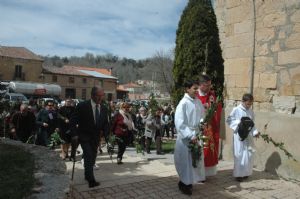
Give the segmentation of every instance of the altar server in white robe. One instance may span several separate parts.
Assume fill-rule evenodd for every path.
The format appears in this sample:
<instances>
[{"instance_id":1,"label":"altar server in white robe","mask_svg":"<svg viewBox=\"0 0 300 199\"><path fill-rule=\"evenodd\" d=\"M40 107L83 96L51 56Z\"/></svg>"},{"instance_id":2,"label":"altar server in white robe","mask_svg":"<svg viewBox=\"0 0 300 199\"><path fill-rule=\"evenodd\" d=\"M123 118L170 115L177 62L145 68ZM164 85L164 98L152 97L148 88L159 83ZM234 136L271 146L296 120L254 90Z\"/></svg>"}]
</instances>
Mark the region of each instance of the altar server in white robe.
<instances>
[{"instance_id":1,"label":"altar server in white robe","mask_svg":"<svg viewBox=\"0 0 300 199\"><path fill-rule=\"evenodd\" d=\"M195 169L192 165L192 160L191 153L188 146L190 142L199 142L195 136L201 119L205 116L205 110L199 99L195 98L199 87L198 81L187 81L184 85L186 93L179 103L176 109L175 116L175 125L177 132L177 138L175 148L174 156L175 166L180 180L178 184L179 188L184 194L191 195L192 193L192 184L205 180L205 175L204 158L201 158L197 167Z\"/></svg>"},{"instance_id":2,"label":"altar server in white robe","mask_svg":"<svg viewBox=\"0 0 300 199\"><path fill-rule=\"evenodd\" d=\"M252 129L249 133L248 137L242 142L238 133L238 126L240 122L242 117L249 117L254 123L254 114L251 108L253 101L253 96L247 93L243 95L241 104L234 108L228 117L226 122L233 131L233 146L234 164L233 175L237 181L241 181L249 177L252 173L254 158L255 149L253 137L258 137L259 133L255 126Z\"/></svg>"}]
</instances>

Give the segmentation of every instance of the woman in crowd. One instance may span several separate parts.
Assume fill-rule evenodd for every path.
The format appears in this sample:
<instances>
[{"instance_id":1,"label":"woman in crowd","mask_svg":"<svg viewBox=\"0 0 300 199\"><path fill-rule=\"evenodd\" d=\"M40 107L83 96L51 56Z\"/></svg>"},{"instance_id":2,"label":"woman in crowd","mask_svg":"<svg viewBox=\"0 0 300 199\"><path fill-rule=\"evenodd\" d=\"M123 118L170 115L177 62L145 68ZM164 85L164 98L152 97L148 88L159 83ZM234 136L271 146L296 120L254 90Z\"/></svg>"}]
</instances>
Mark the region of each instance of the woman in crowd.
<instances>
[{"instance_id":1,"label":"woman in crowd","mask_svg":"<svg viewBox=\"0 0 300 199\"><path fill-rule=\"evenodd\" d=\"M121 104L119 112L115 115L113 120L112 127L112 132L116 135L118 147L117 162L117 164L123 164L122 160L124 152L125 152L128 139L129 132L133 130L134 128L134 124L131 117L131 114L129 114L130 106L128 103L125 102Z\"/></svg>"}]
</instances>

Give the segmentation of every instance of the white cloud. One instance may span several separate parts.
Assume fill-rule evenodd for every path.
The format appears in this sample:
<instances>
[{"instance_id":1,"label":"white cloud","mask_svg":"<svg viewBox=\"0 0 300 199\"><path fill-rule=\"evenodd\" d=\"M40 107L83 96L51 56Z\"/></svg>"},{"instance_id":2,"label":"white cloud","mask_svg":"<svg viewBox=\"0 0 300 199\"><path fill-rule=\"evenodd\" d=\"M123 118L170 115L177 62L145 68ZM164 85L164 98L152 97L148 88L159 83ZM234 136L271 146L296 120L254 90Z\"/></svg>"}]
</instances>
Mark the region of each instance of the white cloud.
<instances>
[{"instance_id":1,"label":"white cloud","mask_svg":"<svg viewBox=\"0 0 300 199\"><path fill-rule=\"evenodd\" d=\"M61 56L84 55L87 51L96 54L112 53L121 57L140 58L145 58L151 56L158 50L168 50L174 47L177 27L180 16L183 9L187 3L187 0L84 0L54 0L50 1L46 0L2 0L0 3L0 13L1 18L0 23L1 30L0 35L0 45L19 46L23 46L28 48L37 54L46 55L57 55Z\"/></svg>"}]
</instances>

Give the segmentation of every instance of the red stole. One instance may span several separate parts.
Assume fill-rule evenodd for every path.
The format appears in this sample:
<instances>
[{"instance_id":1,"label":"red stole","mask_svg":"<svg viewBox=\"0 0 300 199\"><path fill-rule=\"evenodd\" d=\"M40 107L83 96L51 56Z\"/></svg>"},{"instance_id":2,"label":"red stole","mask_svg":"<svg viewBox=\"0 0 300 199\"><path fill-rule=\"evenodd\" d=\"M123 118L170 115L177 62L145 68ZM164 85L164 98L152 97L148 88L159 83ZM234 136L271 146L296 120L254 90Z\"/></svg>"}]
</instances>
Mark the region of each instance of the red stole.
<instances>
[{"instance_id":1,"label":"red stole","mask_svg":"<svg viewBox=\"0 0 300 199\"><path fill-rule=\"evenodd\" d=\"M221 118L222 106L220 102L217 106L216 112L211 120L206 126L204 130L204 135L209 137L208 146L204 148L204 162L206 167L209 167L214 166L218 164L219 144L220 132L220 122ZM213 91L211 91L204 96L197 95L197 96L205 107L210 107L212 103L216 103L216 97Z\"/></svg>"}]
</instances>

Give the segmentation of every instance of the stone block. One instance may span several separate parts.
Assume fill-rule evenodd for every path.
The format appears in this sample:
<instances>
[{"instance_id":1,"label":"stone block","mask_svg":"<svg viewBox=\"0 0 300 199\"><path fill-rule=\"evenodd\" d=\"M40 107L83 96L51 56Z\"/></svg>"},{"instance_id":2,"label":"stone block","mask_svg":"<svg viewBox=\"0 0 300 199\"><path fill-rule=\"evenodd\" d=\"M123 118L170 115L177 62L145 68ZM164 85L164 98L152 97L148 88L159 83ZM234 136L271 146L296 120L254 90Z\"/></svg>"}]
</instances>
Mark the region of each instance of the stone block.
<instances>
[{"instance_id":1,"label":"stone block","mask_svg":"<svg viewBox=\"0 0 300 199\"><path fill-rule=\"evenodd\" d=\"M272 88L272 89L276 88L277 80L277 74L272 73L274 74L261 73L260 75L259 86L261 88Z\"/></svg>"},{"instance_id":2,"label":"stone block","mask_svg":"<svg viewBox=\"0 0 300 199\"><path fill-rule=\"evenodd\" d=\"M256 73L254 74L253 87L255 88L259 87L259 85L260 73Z\"/></svg>"},{"instance_id":3,"label":"stone block","mask_svg":"<svg viewBox=\"0 0 300 199\"><path fill-rule=\"evenodd\" d=\"M224 74L227 75L229 74L234 75L234 74L237 75L243 74L241 75L247 75L249 73L250 59L251 58L240 58L236 59L225 59L224 66Z\"/></svg>"},{"instance_id":4,"label":"stone block","mask_svg":"<svg viewBox=\"0 0 300 199\"><path fill-rule=\"evenodd\" d=\"M295 63L300 63L300 49L294 49L296 50L291 50L278 52L278 64L281 65Z\"/></svg>"},{"instance_id":5,"label":"stone block","mask_svg":"<svg viewBox=\"0 0 300 199\"><path fill-rule=\"evenodd\" d=\"M293 84L300 84L300 65L293 68L290 68L289 70L289 74L290 73Z\"/></svg>"},{"instance_id":6,"label":"stone block","mask_svg":"<svg viewBox=\"0 0 300 199\"><path fill-rule=\"evenodd\" d=\"M300 48L300 33L294 33L292 34L286 39L285 44L286 48Z\"/></svg>"},{"instance_id":7,"label":"stone block","mask_svg":"<svg viewBox=\"0 0 300 199\"><path fill-rule=\"evenodd\" d=\"M259 56L261 57L255 57L255 72L262 72L266 71L267 68L271 66L272 68L274 64L273 63L273 57Z\"/></svg>"},{"instance_id":8,"label":"stone block","mask_svg":"<svg viewBox=\"0 0 300 199\"><path fill-rule=\"evenodd\" d=\"M256 1L257 15L258 16L265 16L269 14L281 12L282 8L285 8L286 1L278 0L275 1L275 2L272 0L266 0L262 1Z\"/></svg>"},{"instance_id":9,"label":"stone block","mask_svg":"<svg viewBox=\"0 0 300 199\"><path fill-rule=\"evenodd\" d=\"M246 20L248 21L244 21L239 23L234 24L234 32L235 34L248 33L252 33L253 35L252 31L253 33L253 24L252 20Z\"/></svg>"},{"instance_id":10,"label":"stone block","mask_svg":"<svg viewBox=\"0 0 300 199\"><path fill-rule=\"evenodd\" d=\"M275 32L273 28L264 28L266 29L257 30L256 36L256 40L262 42L268 41L274 38L275 34Z\"/></svg>"},{"instance_id":11,"label":"stone block","mask_svg":"<svg viewBox=\"0 0 300 199\"><path fill-rule=\"evenodd\" d=\"M252 54L253 48L251 47L234 47L228 48L225 46L226 48L224 49L225 53L224 52L225 59L240 58L247 58L251 56Z\"/></svg>"},{"instance_id":12,"label":"stone block","mask_svg":"<svg viewBox=\"0 0 300 199\"><path fill-rule=\"evenodd\" d=\"M295 115L299 115L300 117L300 100L297 100L296 98L296 106Z\"/></svg>"},{"instance_id":13,"label":"stone block","mask_svg":"<svg viewBox=\"0 0 300 199\"><path fill-rule=\"evenodd\" d=\"M288 96L293 95L293 89L291 85L279 85L279 90L278 88L279 92L279 93L282 97L282 95L284 96Z\"/></svg>"},{"instance_id":14,"label":"stone block","mask_svg":"<svg viewBox=\"0 0 300 199\"><path fill-rule=\"evenodd\" d=\"M226 87L235 87L236 85L236 79L237 75L225 75L225 83Z\"/></svg>"},{"instance_id":15,"label":"stone block","mask_svg":"<svg viewBox=\"0 0 300 199\"><path fill-rule=\"evenodd\" d=\"M234 32L234 24L226 24L224 29L225 33L225 36L228 37L233 36Z\"/></svg>"},{"instance_id":16,"label":"stone block","mask_svg":"<svg viewBox=\"0 0 300 199\"><path fill-rule=\"evenodd\" d=\"M240 75L236 76L236 86L234 87L242 87L240 88L250 87L250 76L249 76Z\"/></svg>"},{"instance_id":17,"label":"stone block","mask_svg":"<svg viewBox=\"0 0 300 199\"><path fill-rule=\"evenodd\" d=\"M296 100L295 96L274 96L273 99L273 107L276 112L283 113L291 114L296 105Z\"/></svg>"},{"instance_id":18,"label":"stone block","mask_svg":"<svg viewBox=\"0 0 300 199\"><path fill-rule=\"evenodd\" d=\"M257 45L256 56L263 56L268 54L269 52L268 47L268 43L265 43L261 45Z\"/></svg>"},{"instance_id":19,"label":"stone block","mask_svg":"<svg viewBox=\"0 0 300 199\"><path fill-rule=\"evenodd\" d=\"M266 89L262 88L254 88L253 93L254 97L254 101L260 102L264 102L268 101L269 97L266 92Z\"/></svg>"},{"instance_id":20,"label":"stone block","mask_svg":"<svg viewBox=\"0 0 300 199\"><path fill-rule=\"evenodd\" d=\"M226 7L227 9L239 6L241 4L241 0L226 0Z\"/></svg>"},{"instance_id":21,"label":"stone block","mask_svg":"<svg viewBox=\"0 0 300 199\"><path fill-rule=\"evenodd\" d=\"M242 97L244 93L250 92L249 91L249 89L247 88L227 88L227 99L232 100L241 100Z\"/></svg>"},{"instance_id":22,"label":"stone block","mask_svg":"<svg viewBox=\"0 0 300 199\"><path fill-rule=\"evenodd\" d=\"M254 100L252 107L253 111L259 111L260 109L260 103L259 102L255 102Z\"/></svg>"},{"instance_id":23,"label":"stone block","mask_svg":"<svg viewBox=\"0 0 300 199\"><path fill-rule=\"evenodd\" d=\"M300 23L295 23L297 24L294 24L293 28L293 32L300 33Z\"/></svg>"},{"instance_id":24,"label":"stone block","mask_svg":"<svg viewBox=\"0 0 300 199\"><path fill-rule=\"evenodd\" d=\"M296 13L295 11L291 17L291 21L295 23L299 23L300 21L300 10L297 10Z\"/></svg>"},{"instance_id":25,"label":"stone block","mask_svg":"<svg viewBox=\"0 0 300 199\"><path fill-rule=\"evenodd\" d=\"M276 12L278 13L273 13L265 15L263 19L263 23L264 27L270 28L271 27L279 26L280 25L284 25L286 21L287 15L283 12Z\"/></svg>"},{"instance_id":26,"label":"stone block","mask_svg":"<svg viewBox=\"0 0 300 199\"><path fill-rule=\"evenodd\" d=\"M284 39L286 36L286 32L284 30L280 30L278 34L278 39Z\"/></svg>"},{"instance_id":27,"label":"stone block","mask_svg":"<svg viewBox=\"0 0 300 199\"><path fill-rule=\"evenodd\" d=\"M287 85L291 85L291 79L288 71L286 70L281 70L279 74L280 82L280 84Z\"/></svg>"},{"instance_id":28,"label":"stone block","mask_svg":"<svg viewBox=\"0 0 300 199\"><path fill-rule=\"evenodd\" d=\"M280 49L280 45L278 40L274 42L276 43L271 46L271 51L274 52L278 52Z\"/></svg>"},{"instance_id":29,"label":"stone block","mask_svg":"<svg viewBox=\"0 0 300 199\"><path fill-rule=\"evenodd\" d=\"M292 86L293 92L294 95L298 95L299 97L300 93L300 84L296 84Z\"/></svg>"},{"instance_id":30,"label":"stone block","mask_svg":"<svg viewBox=\"0 0 300 199\"><path fill-rule=\"evenodd\" d=\"M245 20L251 19L252 15L251 9L249 9L249 3L251 6L251 2L245 1L247 2L244 2L239 6L228 9L227 8L226 19L226 24L230 24L237 23L241 22Z\"/></svg>"},{"instance_id":31,"label":"stone block","mask_svg":"<svg viewBox=\"0 0 300 199\"><path fill-rule=\"evenodd\" d=\"M261 102L259 108L260 106L260 111L263 112L269 112L274 111L272 103L268 102Z\"/></svg>"},{"instance_id":32,"label":"stone block","mask_svg":"<svg viewBox=\"0 0 300 199\"><path fill-rule=\"evenodd\" d=\"M240 47L244 48L246 45L247 47L252 45L252 39L251 41L252 35L251 33L244 33L242 34L234 34L233 36L227 37L225 39L225 44L227 48L236 47Z\"/></svg>"}]
</instances>

